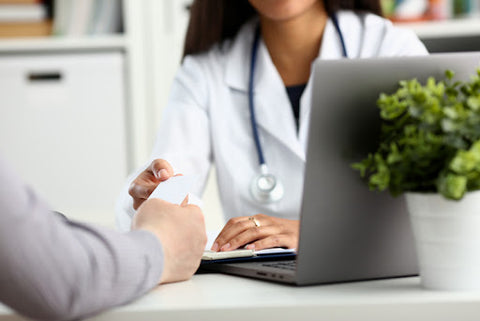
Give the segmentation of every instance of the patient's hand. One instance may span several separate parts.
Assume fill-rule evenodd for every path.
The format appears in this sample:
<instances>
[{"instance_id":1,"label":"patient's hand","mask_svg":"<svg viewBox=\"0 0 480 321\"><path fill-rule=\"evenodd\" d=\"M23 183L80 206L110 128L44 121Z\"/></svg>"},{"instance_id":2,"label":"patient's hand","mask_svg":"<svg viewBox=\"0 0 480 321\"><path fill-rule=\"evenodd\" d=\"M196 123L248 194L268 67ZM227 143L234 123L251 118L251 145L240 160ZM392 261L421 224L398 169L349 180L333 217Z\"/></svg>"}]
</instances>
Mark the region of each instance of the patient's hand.
<instances>
[{"instance_id":1,"label":"patient's hand","mask_svg":"<svg viewBox=\"0 0 480 321\"><path fill-rule=\"evenodd\" d=\"M253 249L258 250L275 247L297 248L298 244L299 228L299 221L273 217L262 214L258 214L250 217L246 216L233 218L229 220L215 241L212 250L217 251L227 251L236 249L244 246L248 249Z\"/></svg>"},{"instance_id":2,"label":"patient's hand","mask_svg":"<svg viewBox=\"0 0 480 321\"><path fill-rule=\"evenodd\" d=\"M158 238L162 245L164 257L164 265L160 283L166 283L186 280L190 278L199 267L201 259L207 240L205 229L205 223L203 214L199 207L187 204L187 199L180 205L175 205L159 199L154 198L144 202L135 215L132 222L132 230L136 230L141 229L150 231Z\"/></svg>"},{"instance_id":3,"label":"patient's hand","mask_svg":"<svg viewBox=\"0 0 480 321\"><path fill-rule=\"evenodd\" d=\"M156 159L152 161L149 167L142 172L131 184L129 188L129 193L133 199L133 207L136 211L144 201L147 200L150 195L160 183L168 179L173 176L173 169L171 165L165 160L161 159Z\"/></svg>"}]
</instances>

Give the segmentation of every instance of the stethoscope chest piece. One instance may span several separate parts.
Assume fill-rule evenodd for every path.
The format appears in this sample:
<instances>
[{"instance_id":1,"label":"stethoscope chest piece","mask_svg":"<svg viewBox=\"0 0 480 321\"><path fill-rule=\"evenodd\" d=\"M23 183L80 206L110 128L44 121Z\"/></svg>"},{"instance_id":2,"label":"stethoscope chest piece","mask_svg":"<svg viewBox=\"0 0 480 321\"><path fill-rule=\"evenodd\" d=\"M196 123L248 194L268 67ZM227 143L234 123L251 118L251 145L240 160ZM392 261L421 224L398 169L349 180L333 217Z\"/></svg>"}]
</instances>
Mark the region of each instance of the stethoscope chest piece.
<instances>
[{"instance_id":1,"label":"stethoscope chest piece","mask_svg":"<svg viewBox=\"0 0 480 321\"><path fill-rule=\"evenodd\" d=\"M257 201L261 203L271 203L279 201L283 197L284 193L284 189L281 183L274 175L269 173L265 165L263 165L262 168L261 173L255 176L251 183L250 191L253 198Z\"/></svg>"}]
</instances>

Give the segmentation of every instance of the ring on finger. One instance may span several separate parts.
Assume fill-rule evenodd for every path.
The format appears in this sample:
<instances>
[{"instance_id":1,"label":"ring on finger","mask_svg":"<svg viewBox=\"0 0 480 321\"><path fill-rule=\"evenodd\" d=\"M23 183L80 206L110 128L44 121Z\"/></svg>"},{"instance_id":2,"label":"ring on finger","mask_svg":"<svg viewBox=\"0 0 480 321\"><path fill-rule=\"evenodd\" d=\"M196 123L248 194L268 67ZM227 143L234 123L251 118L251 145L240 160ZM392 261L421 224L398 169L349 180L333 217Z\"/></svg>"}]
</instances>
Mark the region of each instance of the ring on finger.
<instances>
[{"instance_id":1,"label":"ring on finger","mask_svg":"<svg viewBox=\"0 0 480 321\"><path fill-rule=\"evenodd\" d=\"M252 217L247 218L254 223L255 227L260 227L260 223L256 220L254 216L250 216Z\"/></svg>"}]
</instances>

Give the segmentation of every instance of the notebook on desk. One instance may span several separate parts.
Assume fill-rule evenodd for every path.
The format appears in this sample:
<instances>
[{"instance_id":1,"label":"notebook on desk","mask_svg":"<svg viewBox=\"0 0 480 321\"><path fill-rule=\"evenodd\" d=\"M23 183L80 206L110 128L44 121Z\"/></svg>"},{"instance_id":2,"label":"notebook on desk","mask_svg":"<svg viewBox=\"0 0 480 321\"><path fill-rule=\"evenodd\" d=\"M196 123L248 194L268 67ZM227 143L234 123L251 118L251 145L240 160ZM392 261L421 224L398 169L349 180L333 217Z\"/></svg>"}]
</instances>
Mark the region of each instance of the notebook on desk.
<instances>
[{"instance_id":1,"label":"notebook on desk","mask_svg":"<svg viewBox=\"0 0 480 321\"><path fill-rule=\"evenodd\" d=\"M292 259L296 258L296 253L295 249L278 249L267 249L258 251L247 249L234 250L234 251L217 252L206 250L203 255L201 264L204 265L209 264L224 263L241 262L264 261Z\"/></svg>"},{"instance_id":2,"label":"notebook on desk","mask_svg":"<svg viewBox=\"0 0 480 321\"><path fill-rule=\"evenodd\" d=\"M468 79L480 65L480 53L433 54L426 57L405 57L374 59L325 61L317 60L314 65L312 99L304 188L301 214L299 247L296 260L286 260L271 262L233 262L201 265L202 271L212 271L299 285L352 281L416 275L418 270L413 237L407 211L402 197L393 198L387 193L371 192L350 165L362 159L371 151L375 150L380 128L380 122L376 102L381 92L392 93L396 90L399 80L416 78L423 83L430 75L442 80L446 68L456 72L456 79Z\"/></svg>"},{"instance_id":3,"label":"notebook on desk","mask_svg":"<svg viewBox=\"0 0 480 321\"><path fill-rule=\"evenodd\" d=\"M275 248L260 250L248 249L242 248L230 251L211 251L210 249L221 230L210 230L206 232L208 240L202 257L202 265L207 264L231 262L238 262L255 261L273 259L291 259L296 257L296 249Z\"/></svg>"}]
</instances>

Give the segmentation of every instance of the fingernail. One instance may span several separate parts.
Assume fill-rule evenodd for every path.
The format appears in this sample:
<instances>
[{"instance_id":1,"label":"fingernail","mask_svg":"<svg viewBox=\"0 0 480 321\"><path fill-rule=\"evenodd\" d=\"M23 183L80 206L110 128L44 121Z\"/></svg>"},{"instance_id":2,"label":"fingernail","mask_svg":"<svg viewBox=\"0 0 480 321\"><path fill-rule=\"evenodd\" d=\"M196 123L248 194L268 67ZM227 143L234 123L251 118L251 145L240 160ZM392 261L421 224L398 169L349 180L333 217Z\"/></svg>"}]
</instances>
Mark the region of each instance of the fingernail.
<instances>
[{"instance_id":1,"label":"fingernail","mask_svg":"<svg viewBox=\"0 0 480 321\"><path fill-rule=\"evenodd\" d=\"M164 179L168 177L168 173L167 170L163 169L161 169L158 173L158 178L160 179Z\"/></svg>"},{"instance_id":2,"label":"fingernail","mask_svg":"<svg viewBox=\"0 0 480 321\"><path fill-rule=\"evenodd\" d=\"M255 244L250 244L245 247L248 249L255 249Z\"/></svg>"},{"instance_id":3,"label":"fingernail","mask_svg":"<svg viewBox=\"0 0 480 321\"><path fill-rule=\"evenodd\" d=\"M218 249L218 245L219 247L218 243L214 243L212 247L211 246L211 250L216 252Z\"/></svg>"},{"instance_id":4,"label":"fingernail","mask_svg":"<svg viewBox=\"0 0 480 321\"><path fill-rule=\"evenodd\" d=\"M229 249L231 247L230 243L225 244L223 247L222 245L221 251L225 251Z\"/></svg>"}]
</instances>

